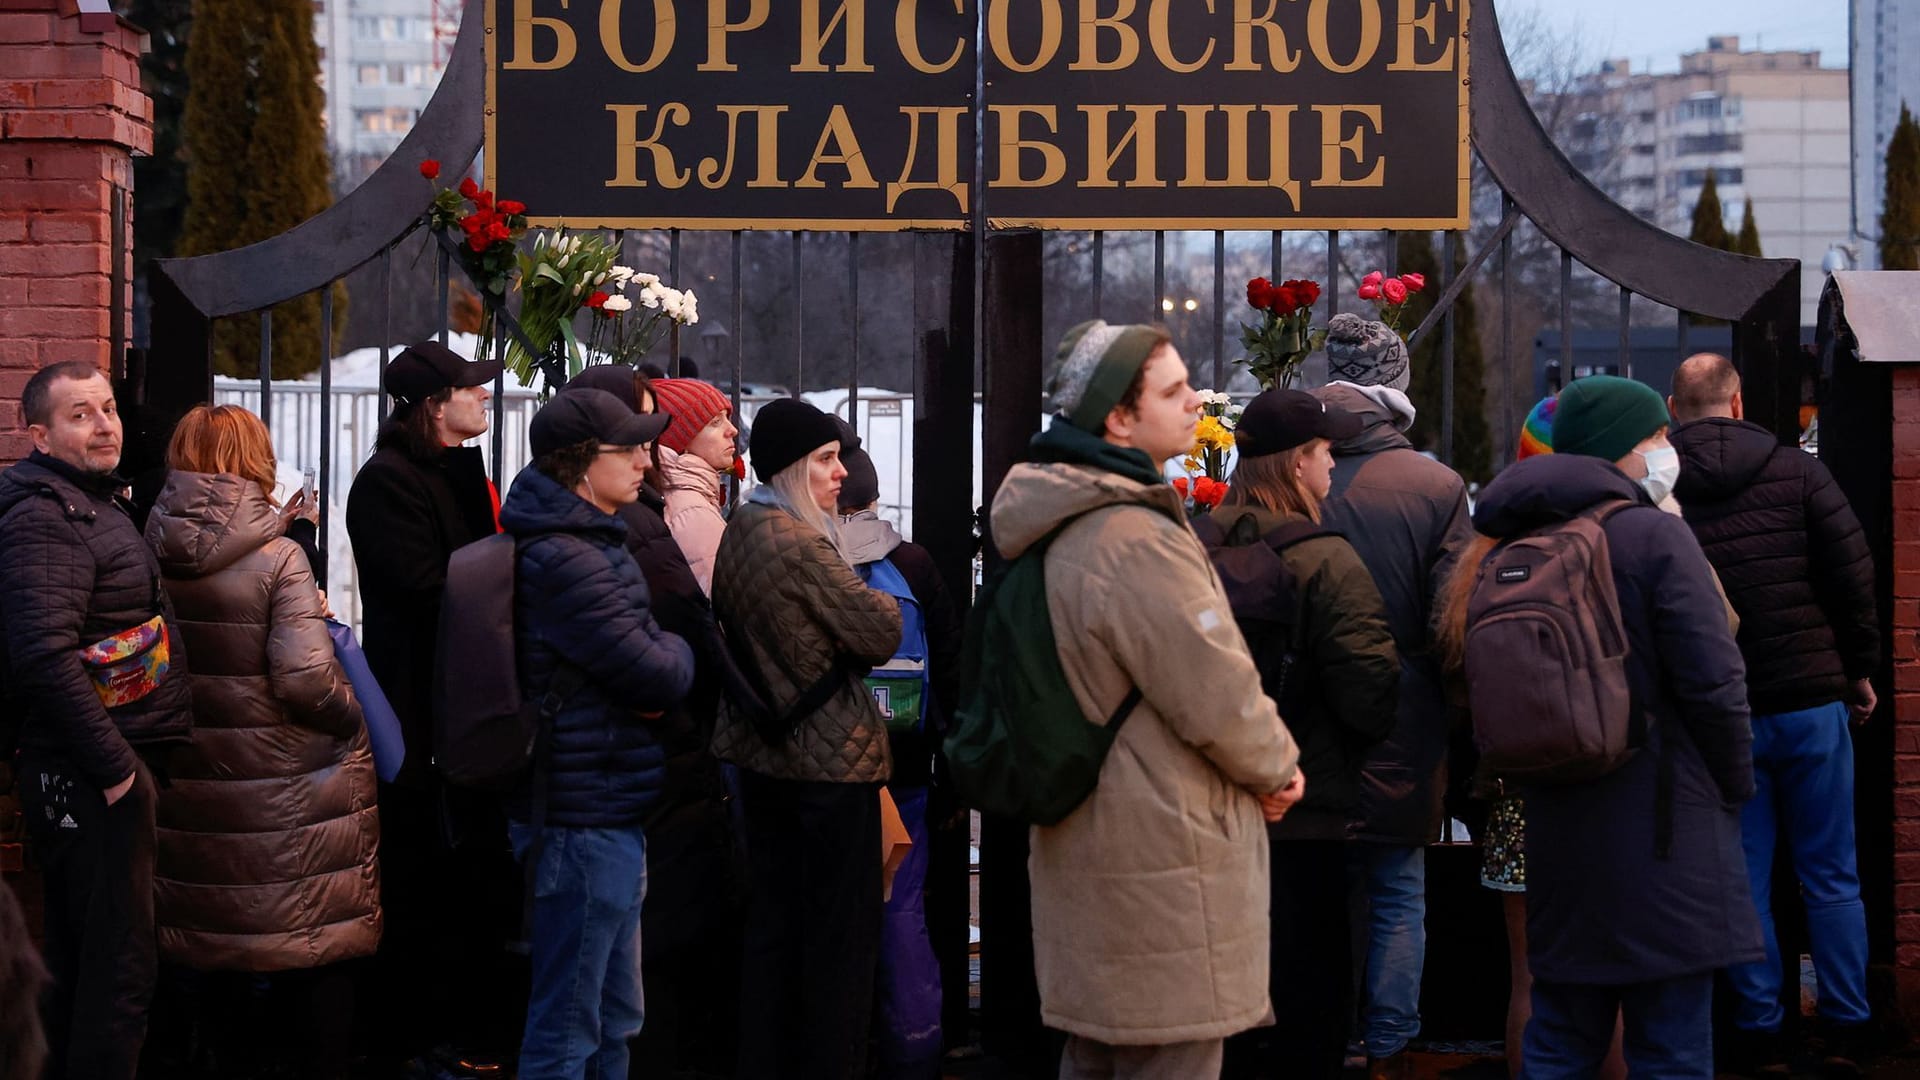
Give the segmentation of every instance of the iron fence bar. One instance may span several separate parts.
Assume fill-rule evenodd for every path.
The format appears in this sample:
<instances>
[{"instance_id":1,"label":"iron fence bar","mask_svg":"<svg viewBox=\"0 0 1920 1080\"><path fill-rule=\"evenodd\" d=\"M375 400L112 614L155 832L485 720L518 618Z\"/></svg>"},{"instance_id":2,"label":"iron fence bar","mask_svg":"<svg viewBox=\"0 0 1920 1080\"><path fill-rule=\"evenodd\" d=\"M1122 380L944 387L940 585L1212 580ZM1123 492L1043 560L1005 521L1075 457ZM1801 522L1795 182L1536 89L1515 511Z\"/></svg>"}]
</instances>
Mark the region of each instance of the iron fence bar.
<instances>
[{"instance_id":1,"label":"iron fence bar","mask_svg":"<svg viewBox=\"0 0 1920 1080\"><path fill-rule=\"evenodd\" d=\"M796 392L804 392L804 283L801 247L801 231L795 230L790 233L791 248L794 357L794 381Z\"/></svg>"},{"instance_id":2,"label":"iron fence bar","mask_svg":"<svg viewBox=\"0 0 1920 1080\"><path fill-rule=\"evenodd\" d=\"M1689 340L1690 332L1690 324L1689 313L1683 310L1676 309L1678 318L1677 335L1677 354L1679 358L1684 359L1690 354Z\"/></svg>"},{"instance_id":3,"label":"iron fence bar","mask_svg":"<svg viewBox=\"0 0 1920 1080\"><path fill-rule=\"evenodd\" d=\"M736 417L741 416L741 398L743 375L743 357L742 342L744 335L744 300L741 288L743 276L743 233L739 230L734 230L731 235L731 313L734 325L734 331L729 339L732 353L733 381L733 412Z\"/></svg>"},{"instance_id":4,"label":"iron fence bar","mask_svg":"<svg viewBox=\"0 0 1920 1080\"><path fill-rule=\"evenodd\" d=\"M1164 322L1167 311L1166 307L1165 234L1163 230L1155 230L1154 235L1154 293L1151 303L1153 312L1149 321Z\"/></svg>"},{"instance_id":5,"label":"iron fence bar","mask_svg":"<svg viewBox=\"0 0 1920 1080\"><path fill-rule=\"evenodd\" d=\"M1455 379L1455 340L1456 316L1454 305L1449 303L1444 320L1440 345L1442 379L1441 460L1450 467L1454 461L1456 392ZM1446 293L1458 293L1454 286L1469 279L1465 273L1455 276L1456 233L1445 230L1442 237L1441 278L1448 286Z\"/></svg>"},{"instance_id":6,"label":"iron fence bar","mask_svg":"<svg viewBox=\"0 0 1920 1080\"><path fill-rule=\"evenodd\" d=\"M321 339L319 424L320 458L318 473L318 551L324 568L317 568L317 575L323 584L327 580L324 566L328 550L329 522L328 507L331 489L333 436L331 412L331 371L333 352L333 286L330 282L320 290L320 335Z\"/></svg>"},{"instance_id":7,"label":"iron fence bar","mask_svg":"<svg viewBox=\"0 0 1920 1080\"><path fill-rule=\"evenodd\" d=\"M1506 214L1488 241L1465 265L1457 275L1441 277L1447 284L1436 298L1434 305L1407 338L1409 346L1421 340L1437 321L1450 314L1459 295L1497 247L1503 252L1503 260L1508 252L1507 241L1520 218L1517 208L1509 206Z\"/></svg>"},{"instance_id":8,"label":"iron fence bar","mask_svg":"<svg viewBox=\"0 0 1920 1080\"><path fill-rule=\"evenodd\" d=\"M852 324L851 328L848 415L849 422L858 427L858 412L860 377L860 332L861 328L858 244L860 233L850 230L847 234L848 240L848 290Z\"/></svg>"},{"instance_id":9,"label":"iron fence bar","mask_svg":"<svg viewBox=\"0 0 1920 1080\"><path fill-rule=\"evenodd\" d=\"M669 270L668 279L671 286L680 289L681 239L681 229L674 228L669 231ZM671 377L681 377L680 348L678 341L678 324L674 325L675 338L666 369Z\"/></svg>"},{"instance_id":10,"label":"iron fence bar","mask_svg":"<svg viewBox=\"0 0 1920 1080\"><path fill-rule=\"evenodd\" d=\"M257 364L260 387L260 417L267 427L272 428L272 371L271 366L272 344L272 308L260 311L260 344Z\"/></svg>"},{"instance_id":11,"label":"iron fence bar","mask_svg":"<svg viewBox=\"0 0 1920 1080\"><path fill-rule=\"evenodd\" d=\"M1560 308L1562 385L1571 378L1573 371L1573 351L1571 301L1573 258L1571 252L1561 246L1560 289Z\"/></svg>"},{"instance_id":12,"label":"iron fence bar","mask_svg":"<svg viewBox=\"0 0 1920 1080\"><path fill-rule=\"evenodd\" d=\"M1213 377L1211 386L1218 390L1225 382L1224 336L1222 315L1225 303L1225 243L1223 230L1216 230L1214 237L1214 280L1212 316Z\"/></svg>"},{"instance_id":13,"label":"iron fence bar","mask_svg":"<svg viewBox=\"0 0 1920 1080\"><path fill-rule=\"evenodd\" d=\"M443 346L447 345L449 337L449 325L450 241L442 236L438 238L442 246L437 258L437 315L439 328L438 339Z\"/></svg>"},{"instance_id":14,"label":"iron fence bar","mask_svg":"<svg viewBox=\"0 0 1920 1080\"><path fill-rule=\"evenodd\" d=\"M114 183L110 188L110 218L112 261L109 276L110 301L109 354L110 379L117 382L125 375L127 312L127 267L131 257L127 247L127 222L129 190Z\"/></svg>"},{"instance_id":15,"label":"iron fence bar","mask_svg":"<svg viewBox=\"0 0 1920 1080\"><path fill-rule=\"evenodd\" d=\"M490 428L491 438L491 471L496 491L504 490L504 426L506 389L504 365L494 380L492 403L493 418ZM493 328L495 356L504 358L506 329L504 322L497 320Z\"/></svg>"},{"instance_id":16,"label":"iron fence bar","mask_svg":"<svg viewBox=\"0 0 1920 1080\"><path fill-rule=\"evenodd\" d=\"M1381 230L1385 245L1384 273L1388 275L1395 275L1399 274L1398 263L1397 231L1391 229Z\"/></svg>"},{"instance_id":17,"label":"iron fence bar","mask_svg":"<svg viewBox=\"0 0 1920 1080\"><path fill-rule=\"evenodd\" d=\"M383 424L387 416L386 369L390 359L392 331L392 255L394 245L390 245L382 252L381 291L381 335L379 348L380 360L377 378L376 410L377 424Z\"/></svg>"},{"instance_id":18,"label":"iron fence bar","mask_svg":"<svg viewBox=\"0 0 1920 1080\"><path fill-rule=\"evenodd\" d=\"M1517 456L1518 431L1514 412L1512 387L1517 378L1519 365L1511 345L1512 320L1511 315L1511 246L1512 228L1505 228L1506 218L1515 214L1515 203L1503 190L1502 196L1504 232L1500 235L1500 316L1501 320L1500 337L1501 354L1507 365L1507 392L1504 396L1503 414L1505 437L1508 447L1507 461L1512 462Z\"/></svg>"},{"instance_id":19,"label":"iron fence bar","mask_svg":"<svg viewBox=\"0 0 1920 1080\"><path fill-rule=\"evenodd\" d=\"M1619 360L1622 373L1627 378L1632 378L1632 357L1630 339L1630 320L1632 291L1623 285L1619 291L1619 317L1618 321L1619 339Z\"/></svg>"},{"instance_id":20,"label":"iron fence bar","mask_svg":"<svg viewBox=\"0 0 1920 1080\"><path fill-rule=\"evenodd\" d=\"M1271 233L1270 245L1270 280L1277 282L1282 281L1282 258L1284 231L1274 229Z\"/></svg>"},{"instance_id":21,"label":"iron fence bar","mask_svg":"<svg viewBox=\"0 0 1920 1080\"><path fill-rule=\"evenodd\" d=\"M1340 234L1338 230L1329 230L1328 235L1328 272L1325 292L1328 302L1328 318L1339 313L1338 299L1339 295L1338 275L1340 258Z\"/></svg>"},{"instance_id":22,"label":"iron fence bar","mask_svg":"<svg viewBox=\"0 0 1920 1080\"><path fill-rule=\"evenodd\" d=\"M1096 318L1102 317L1104 295L1104 230L1095 230L1092 234L1092 258L1093 262L1092 281L1092 315Z\"/></svg>"}]
</instances>

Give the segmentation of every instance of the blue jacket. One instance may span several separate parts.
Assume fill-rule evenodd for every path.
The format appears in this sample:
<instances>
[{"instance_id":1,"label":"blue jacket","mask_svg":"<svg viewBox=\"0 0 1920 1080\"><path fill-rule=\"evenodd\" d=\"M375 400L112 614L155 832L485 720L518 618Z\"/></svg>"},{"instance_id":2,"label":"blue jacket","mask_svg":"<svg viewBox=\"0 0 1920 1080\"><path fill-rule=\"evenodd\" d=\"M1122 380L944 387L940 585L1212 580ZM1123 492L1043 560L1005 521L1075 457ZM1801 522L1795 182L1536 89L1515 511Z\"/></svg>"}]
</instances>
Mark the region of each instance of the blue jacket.
<instances>
[{"instance_id":1,"label":"blue jacket","mask_svg":"<svg viewBox=\"0 0 1920 1080\"><path fill-rule=\"evenodd\" d=\"M563 658L584 670L587 680L557 715L552 736L547 825L566 828L612 828L639 823L659 798L665 781L666 752L644 713L659 713L678 704L691 687L694 668L691 650L683 639L660 628L650 613L648 589L640 568L626 548L627 528L620 518L603 513L532 466L519 473L501 510L501 525L521 543L516 584L516 634L523 693L544 695ZM530 816L525 791L512 801L509 813L523 822Z\"/></svg>"},{"instance_id":2,"label":"blue jacket","mask_svg":"<svg viewBox=\"0 0 1920 1080\"><path fill-rule=\"evenodd\" d=\"M1745 672L1706 558L1684 521L1653 506L1640 487L1611 464L1594 458L1555 454L1528 459L1505 470L1484 491L1472 519L1482 533L1503 539L1573 515L1606 499L1631 499L1644 505L1616 513L1606 524L1613 576L1629 644L1628 674L1633 700L1649 729L1645 749L1602 779L1526 790L1528 948L1533 976L1543 981L1595 985L1628 984L1699 973L1765 958L1741 846L1740 806L1754 791ZM1673 755L1672 842L1668 858L1656 856L1658 759Z\"/></svg>"}]
</instances>

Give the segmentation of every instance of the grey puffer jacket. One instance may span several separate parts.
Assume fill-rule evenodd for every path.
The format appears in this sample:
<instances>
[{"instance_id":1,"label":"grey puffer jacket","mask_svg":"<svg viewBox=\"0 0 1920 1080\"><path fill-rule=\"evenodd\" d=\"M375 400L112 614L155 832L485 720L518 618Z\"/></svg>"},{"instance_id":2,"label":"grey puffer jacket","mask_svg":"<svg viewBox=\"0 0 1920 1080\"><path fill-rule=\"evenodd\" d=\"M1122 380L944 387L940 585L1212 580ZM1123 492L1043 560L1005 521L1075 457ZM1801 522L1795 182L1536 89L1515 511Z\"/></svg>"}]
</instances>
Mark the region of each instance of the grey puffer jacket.
<instances>
[{"instance_id":1,"label":"grey puffer jacket","mask_svg":"<svg viewBox=\"0 0 1920 1080\"><path fill-rule=\"evenodd\" d=\"M1352 386L1336 383L1312 391L1322 401L1360 414L1367 425L1360 435L1332 447L1336 460L1330 496L1323 508L1323 525L1347 538L1370 572L1383 600L1402 671L1397 713L1390 735L1370 751L1363 766L1353 838L1388 843L1423 844L1437 838L1441 816L1448 737L1448 718L1440 667L1430 648L1433 601L1451 567L1473 538L1462 479L1450 469L1414 450L1396 422L1412 420Z\"/></svg>"},{"instance_id":2,"label":"grey puffer jacket","mask_svg":"<svg viewBox=\"0 0 1920 1080\"><path fill-rule=\"evenodd\" d=\"M899 606L892 597L867 587L826 537L778 507L753 500L735 511L716 556L713 601L733 648L751 650L776 708L786 708L827 672L838 655L854 666L875 667L893 656L903 631ZM768 743L724 702L714 741L715 752L723 759L770 777L805 781L878 782L891 778L891 763L886 728L862 680L849 676L827 704L801 721L791 738L777 746Z\"/></svg>"}]
</instances>

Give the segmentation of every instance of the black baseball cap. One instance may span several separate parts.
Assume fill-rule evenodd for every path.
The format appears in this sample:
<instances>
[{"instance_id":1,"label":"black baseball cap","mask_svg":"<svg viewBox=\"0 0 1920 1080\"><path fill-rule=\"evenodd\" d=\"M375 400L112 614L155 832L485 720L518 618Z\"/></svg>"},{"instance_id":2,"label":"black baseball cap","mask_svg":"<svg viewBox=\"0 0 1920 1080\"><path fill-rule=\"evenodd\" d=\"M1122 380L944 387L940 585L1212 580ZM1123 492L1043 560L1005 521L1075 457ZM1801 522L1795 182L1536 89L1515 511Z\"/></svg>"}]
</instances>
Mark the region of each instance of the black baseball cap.
<instances>
[{"instance_id":1,"label":"black baseball cap","mask_svg":"<svg viewBox=\"0 0 1920 1080\"><path fill-rule=\"evenodd\" d=\"M583 387L563 390L536 413L528 429L531 452L538 456L591 440L610 446L636 446L654 441L671 421L665 414L636 414L608 391Z\"/></svg>"},{"instance_id":2,"label":"black baseball cap","mask_svg":"<svg viewBox=\"0 0 1920 1080\"><path fill-rule=\"evenodd\" d=\"M1270 389L1256 396L1244 410L1234 431L1235 445L1239 455L1248 458L1283 452L1318 438L1338 442L1359 435L1365 424L1359 415L1341 408L1328 406L1308 392L1292 389Z\"/></svg>"},{"instance_id":3,"label":"black baseball cap","mask_svg":"<svg viewBox=\"0 0 1920 1080\"><path fill-rule=\"evenodd\" d=\"M444 389L470 387L493 382L504 369L499 359L476 362L469 361L437 341L429 340L410 345L391 361L385 369L386 392L404 404L415 404Z\"/></svg>"}]
</instances>

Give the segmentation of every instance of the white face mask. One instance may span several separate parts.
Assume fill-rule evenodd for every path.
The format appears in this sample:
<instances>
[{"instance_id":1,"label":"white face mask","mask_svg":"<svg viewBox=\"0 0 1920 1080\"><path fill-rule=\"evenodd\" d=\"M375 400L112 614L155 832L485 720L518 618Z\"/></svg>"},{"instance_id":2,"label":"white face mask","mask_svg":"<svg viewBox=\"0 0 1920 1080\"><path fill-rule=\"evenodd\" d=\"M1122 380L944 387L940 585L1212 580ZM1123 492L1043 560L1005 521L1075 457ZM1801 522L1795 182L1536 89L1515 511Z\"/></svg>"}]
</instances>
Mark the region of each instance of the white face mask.
<instances>
[{"instance_id":1,"label":"white face mask","mask_svg":"<svg viewBox=\"0 0 1920 1080\"><path fill-rule=\"evenodd\" d=\"M1680 464L1677 450L1668 446L1649 451L1639 452L1647 468L1647 473L1639 482L1656 504L1663 502L1672 492L1680 471Z\"/></svg>"}]
</instances>

